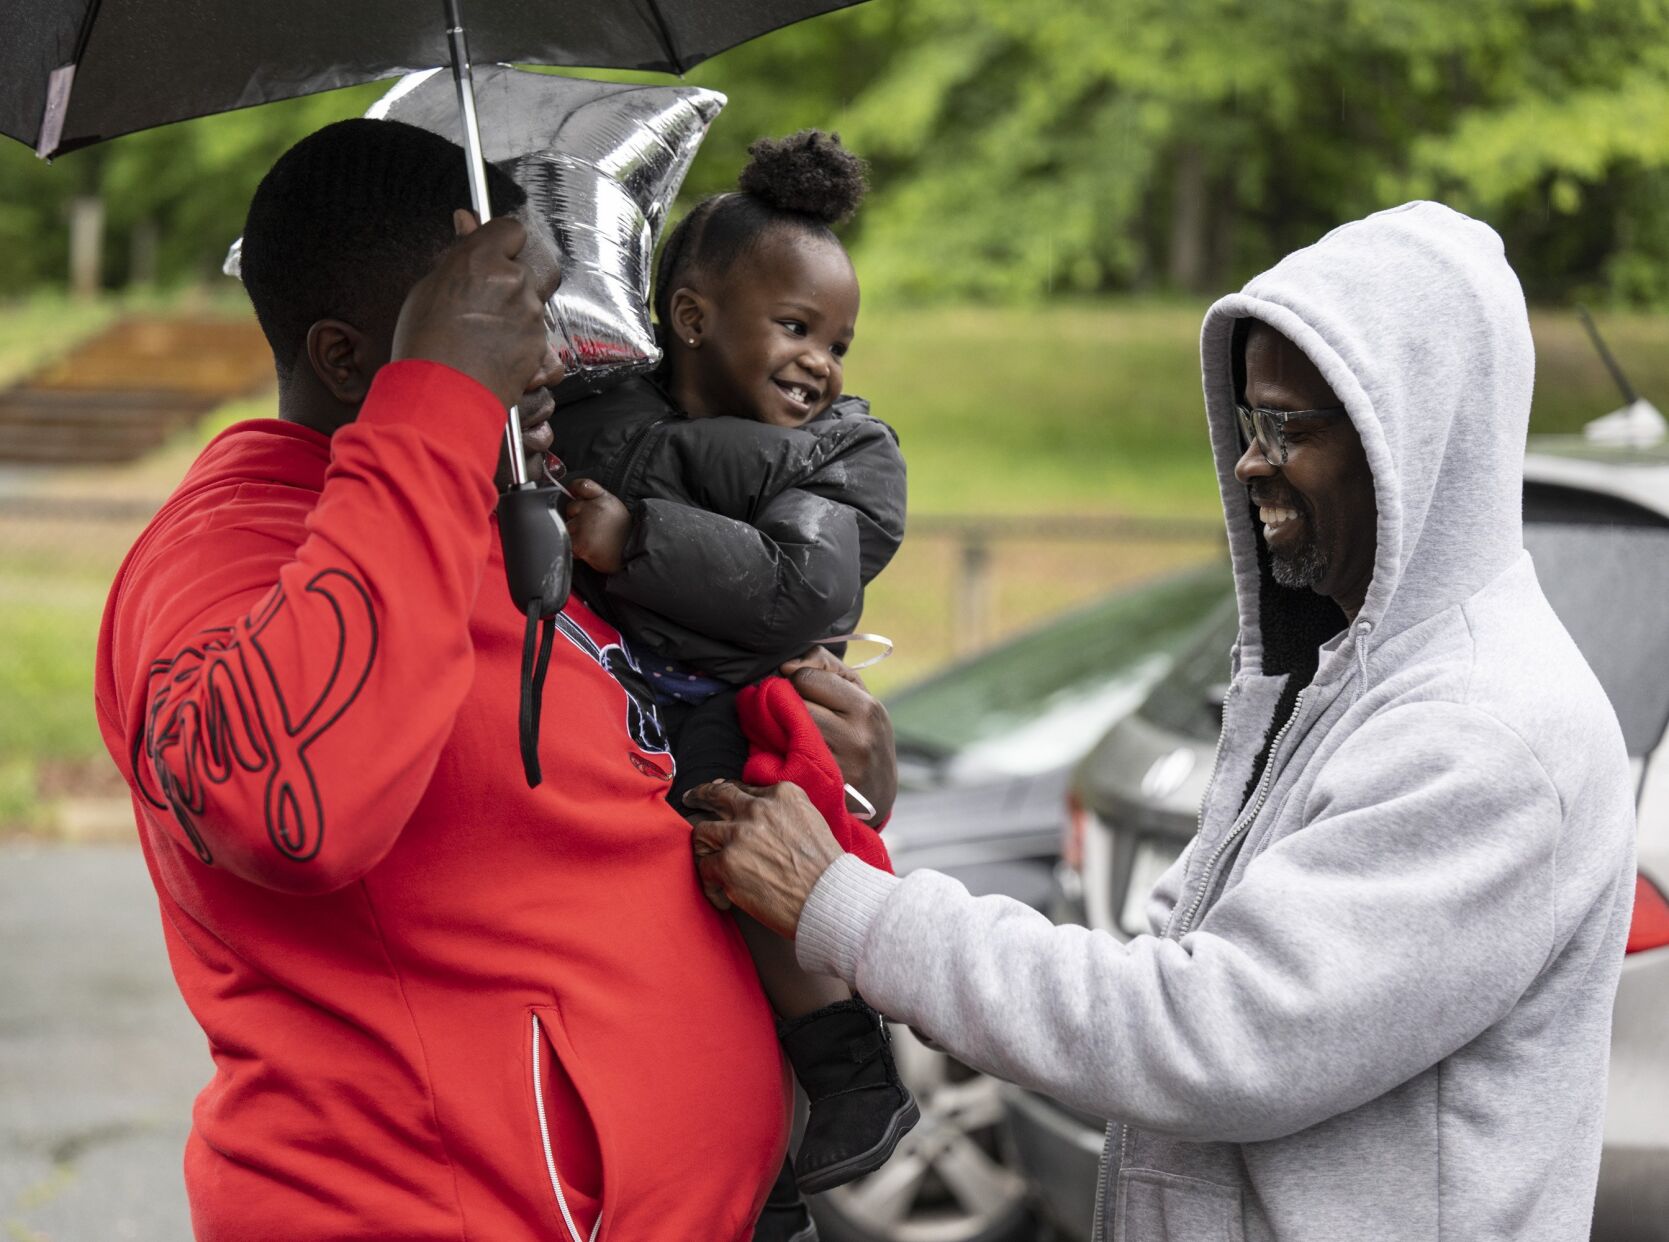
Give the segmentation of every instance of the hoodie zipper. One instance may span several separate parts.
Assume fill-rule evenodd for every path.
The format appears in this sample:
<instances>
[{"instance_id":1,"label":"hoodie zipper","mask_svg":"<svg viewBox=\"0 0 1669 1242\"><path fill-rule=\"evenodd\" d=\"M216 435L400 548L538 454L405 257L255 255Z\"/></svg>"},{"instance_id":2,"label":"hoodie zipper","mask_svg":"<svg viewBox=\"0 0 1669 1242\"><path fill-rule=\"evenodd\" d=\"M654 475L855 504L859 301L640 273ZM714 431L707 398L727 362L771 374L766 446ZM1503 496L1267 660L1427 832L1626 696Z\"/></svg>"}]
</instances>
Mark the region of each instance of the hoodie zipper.
<instances>
[{"instance_id":1,"label":"hoodie zipper","mask_svg":"<svg viewBox=\"0 0 1669 1242\"><path fill-rule=\"evenodd\" d=\"M1200 886L1176 934L1178 939L1187 933L1212 884L1216 869L1225 854L1261 810L1272 784L1282 741L1300 717L1308 687L1295 698L1293 710L1271 744L1269 756L1252 807L1238 819L1228 835L1214 852L1205 869ZM1104 1216L1108 1168L1107 1151L1104 1151L1100 1166L1091 1235L1095 1242L1101 1242ZM1122 1124L1119 1129L1119 1164L1122 1172L1127 1159L1130 1127ZM1215 781L1222 748L1221 733L1207 788L1207 798ZM1205 807L1203 798L1197 831L1203 831Z\"/></svg>"},{"instance_id":2,"label":"hoodie zipper","mask_svg":"<svg viewBox=\"0 0 1669 1242\"><path fill-rule=\"evenodd\" d=\"M1196 823L1196 840L1203 831L1207 807L1214 789L1222 754L1225 725L1219 731L1209 775L1197 814ZM1224 716L1226 721L1228 702L1233 696L1238 686L1232 683L1224 697ZM1176 916L1174 908L1171 917L1168 921L1163 934L1169 938Z\"/></svg>"},{"instance_id":3,"label":"hoodie zipper","mask_svg":"<svg viewBox=\"0 0 1669 1242\"><path fill-rule=\"evenodd\" d=\"M1112 1141L1113 1123L1109 1123L1102 1154L1099 1163L1090 1242L1102 1242L1107 1182L1109 1171L1109 1155ZM1120 1167L1123 1167L1128 1140L1128 1126L1119 1125L1119 1149Z\"/></svg>"},{"instance_id":4,"label":"hoodie zipper","mask_svg":"<svg viewBox=\"0 0 1669 1242\"><path fill-rule=\"evenodd\" d=\"M1106 1142L1098 1166L1098 1175L1091 1234L1092 1242L1101 1242L1109 1168L1109 1157L1114 1125L1109 1123ZM1208 779L1197 816L1196 839L1203 830L1207 804L1215 783L1223 749L1223 731L1220 729ZM1119 1160L1121 1171L1126 1161L1129 1138L1129 1125L1118 1125ZM1225 717L1228 703L1238 688L1238 684L1232 682L1224 699ZM1169 935L1170 925L1169 920L1164 934ZM1211 866L1217 861L1214 857Z\"/></svg>"},{"instance_id":5,"label":"hoodie zipper","mask_svg":"<svg viewBox=\"0 0 1669 1242\"><path fill-rule=\"evenodd\" d=\"M1260 812L1272 785L1281 745L1301 714L1308 691L1307 687L1296 698L1290 715L1271 743L1270 752L1252 807L1238 819L1228 835L1213 854L1205 869L1200 886L1176 934L1179 940L1189 930L1212 884L1215 871L1223 856ZM1107 1145L1100 1162L1091 1234L1092 1242L1102 1242L1111 1134L1110 1124ZM1221 758L1223 737L1220 731L1210 774L1197 819L1196 836L1203 831L1207 802L1215 782ZM1119 1165L1122 1172L1127 1160L1130 1131L1129 1125L1119 1125ZM1361 657L1364 679L1366 672L1366 659L1364 653ZM1369 623L1363 623L1362 630L1370 629Z\"/></svg>"},{"instance_id":6,"label":"hoodie zipper","mask_svg":"<svg viewBox=\"0 0 1669 1242\"><path fill-rule=\"evenodd\" d=\"M1271 743L1270 752L1252 806L1237 820L1229 833L1214 852L1202 876L1202 881L1188 910L1177 930L1178 940L1189 931L1214 881L1216 869L1226 853L1238 840L1260 811L1272 786L1280 755L1280 748L1284 739L1300 718L1309 689L1307 686L1295 699L1293 710Z\"/></svg>"},{"instance_id":7,"label":"hoodie zipper","mask_svg":"<svg viewBox=\"0 0 1669 1242\"><path fill-rule=\"evenodd\" d=\"M581 1242L580 1233L572 1216L559 1180L544 1104L540 1066L540 1021L537 1014L532 1014L532 1074L534 1095L546 1169L561 1214L572 1242ZM588 1242L595 1242L601 1225L600 1210Z\"/></svg>"}]
</instances>

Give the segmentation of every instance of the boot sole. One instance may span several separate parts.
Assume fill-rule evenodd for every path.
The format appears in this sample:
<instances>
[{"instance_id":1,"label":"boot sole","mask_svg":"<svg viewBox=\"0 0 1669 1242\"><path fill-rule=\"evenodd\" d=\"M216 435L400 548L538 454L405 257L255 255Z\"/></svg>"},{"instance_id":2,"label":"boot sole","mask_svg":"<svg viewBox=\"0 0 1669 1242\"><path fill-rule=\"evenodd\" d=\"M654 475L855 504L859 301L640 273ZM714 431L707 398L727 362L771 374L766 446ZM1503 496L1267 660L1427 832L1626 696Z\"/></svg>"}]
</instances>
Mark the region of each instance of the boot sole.
<instances>
[{"instance_id":1,"label":"boot sole","mask_svg":"<svg viewBox=\"0 0 1669 1242\"><path fill-rule=\"evenodd\" d=\"M881 1140L868 1149L837 1163L797 1174L796 1185L803 1194L818 1194L844 1184L882 1165L892 1154L901 1138L920 1121L919 1107L912 1096L903 1108L894 1113Z\"/></svg>"}]
</instances>

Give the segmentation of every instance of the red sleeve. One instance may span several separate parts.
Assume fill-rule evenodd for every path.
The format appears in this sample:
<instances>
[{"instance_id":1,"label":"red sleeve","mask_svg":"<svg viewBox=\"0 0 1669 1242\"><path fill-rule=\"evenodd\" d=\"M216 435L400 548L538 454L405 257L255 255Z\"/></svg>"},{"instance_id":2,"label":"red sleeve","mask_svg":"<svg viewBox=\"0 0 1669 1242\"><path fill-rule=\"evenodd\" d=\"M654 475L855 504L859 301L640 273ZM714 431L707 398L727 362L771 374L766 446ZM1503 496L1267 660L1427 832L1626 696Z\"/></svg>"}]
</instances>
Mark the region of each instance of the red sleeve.
<instances>
[{"instance_id":1,"label":"red sleeve","mask_svg":"<svg viewBox=\"0 0 1669 1242\"><path fill-rule=\"evenodd\" d=\"M242 487L215 509L159 531L125 570L103 637L134 787L175 835L203 861L279 891L321 894L357 880L391 848L422 794L474 674L469 624L488 554L504 408L477 382L441 364L406 361L382 368L355 422L332 435L323 488L301 526L298 504L264 504Z\"/></svg>"}]
</instances>

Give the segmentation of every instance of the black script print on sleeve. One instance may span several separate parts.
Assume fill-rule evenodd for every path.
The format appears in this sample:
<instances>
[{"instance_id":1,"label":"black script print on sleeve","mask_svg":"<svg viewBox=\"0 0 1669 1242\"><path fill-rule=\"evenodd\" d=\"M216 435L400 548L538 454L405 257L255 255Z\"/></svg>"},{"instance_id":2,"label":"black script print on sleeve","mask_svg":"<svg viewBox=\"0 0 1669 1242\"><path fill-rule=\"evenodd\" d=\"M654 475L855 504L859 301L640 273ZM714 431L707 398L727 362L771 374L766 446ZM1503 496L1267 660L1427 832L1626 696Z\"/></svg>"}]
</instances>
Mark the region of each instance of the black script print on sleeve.
<instances>
[{"instance_id":1,"label":"black script print on sleeve","mask_svg":"<svg viewBox=\"0 0 1669 1242\"><path fill-rule=\"evenodd\" d=\"M262 782L260 801L267 838L282 855L302 863L317 855L325 830L324 806L306 751L360 695L376 653L378 633L368 591L351 573L329 568L310 579L299 605L292 606L280 584L238 625L204 631L193 644L149 668L147 726L135 746L133 770L139 792L158 810L171 810L203 863L214 861L200 828L211 788L239 779ZM304 615L284 619L303 628L322 648L334 650L334 663L323 685L298 715L291 701L301 696L292 688L287 694L283 676L261 644L261 635L293 607Z\"/></svg>"}]
</instances>

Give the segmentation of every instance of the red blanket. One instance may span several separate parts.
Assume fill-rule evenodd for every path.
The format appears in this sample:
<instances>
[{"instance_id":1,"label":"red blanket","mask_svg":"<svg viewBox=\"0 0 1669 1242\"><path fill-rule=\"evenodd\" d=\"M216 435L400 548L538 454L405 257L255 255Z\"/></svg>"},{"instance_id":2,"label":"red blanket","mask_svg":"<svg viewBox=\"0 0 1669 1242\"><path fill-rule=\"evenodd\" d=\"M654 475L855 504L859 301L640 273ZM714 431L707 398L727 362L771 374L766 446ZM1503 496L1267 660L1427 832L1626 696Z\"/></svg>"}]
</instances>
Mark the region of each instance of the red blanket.
<instances>
[{"instance_id":1,"label":"red blanket","mask_svg":"<svg viewBox=\"0 0 1669 1242\"><path fill-rule=\"evenodd\" d=\"M750 755L744 767L743 780L752 785L773 785L787 780L801 787L828 823L840 847L865 862L891 872L892 866L877 829L856 818L846 807L845 783L835 760L798 693L785 678L774 676L740 690L736 705L741 725L750 742Z\"/></svg>"}]
</instances>

